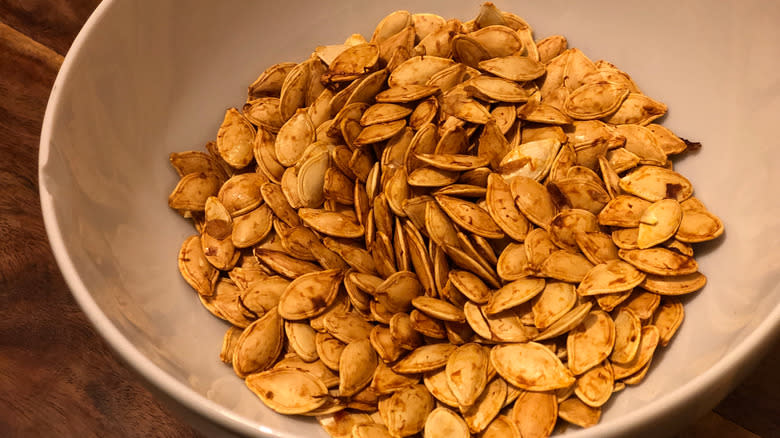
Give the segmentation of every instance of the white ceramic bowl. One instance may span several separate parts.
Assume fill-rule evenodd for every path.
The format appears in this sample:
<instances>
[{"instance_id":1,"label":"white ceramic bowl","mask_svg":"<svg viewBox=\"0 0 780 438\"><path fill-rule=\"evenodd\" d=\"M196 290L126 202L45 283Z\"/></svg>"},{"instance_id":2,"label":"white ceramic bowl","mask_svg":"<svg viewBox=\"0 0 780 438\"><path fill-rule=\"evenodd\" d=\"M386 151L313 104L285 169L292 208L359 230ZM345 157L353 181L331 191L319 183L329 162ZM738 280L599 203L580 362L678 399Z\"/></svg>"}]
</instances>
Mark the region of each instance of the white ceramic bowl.
<instances>
[{"instance_id":1,"label":"white ceramic bowl","mask_svg":"<svg viewBox=\"0 0 780 438\"><path fill-rule=\"evenodd\" d=\"M215 136L225 108L242 104L246 88L265 67L280 61L303 60L316 45L338 43L354 31L369 36L379 19L396 8L470 20L478 10L478 2L462 0L370 2L157 1L105 0L76 39L57 78L44 121L40 152L40 191L47 232L61 270L80 305L105 339L160 395L210 435L225 433L309 438L326 436L315 422L277 415L268 410L217 357L226 325L206 312L177 272L176 255L182 240L192 232L190 226L166 206L166 198L178 178L167 162L169 152L198 149ZM656 357L646 381L617 395L605 410L600 425L586 431L570 428L567 437L664 436L712 408L740 379L772 343L780 328L780 212L776 191L780 183L776 127L780 106L777 78L780 11L776 3L687 1L513 2L506 0L497 5L517 13L534 25L537 38L560 33L594 60L605 58L630 73L645 93L666 102L671 109L663 123L681 136L702 141L703 150L682 160L676 168L692 180L698 197L726 222L726 236L698 250L698 259L710 282L703 291L686 300L686 320L670 347Z\"/></svg>"}]
</instances>

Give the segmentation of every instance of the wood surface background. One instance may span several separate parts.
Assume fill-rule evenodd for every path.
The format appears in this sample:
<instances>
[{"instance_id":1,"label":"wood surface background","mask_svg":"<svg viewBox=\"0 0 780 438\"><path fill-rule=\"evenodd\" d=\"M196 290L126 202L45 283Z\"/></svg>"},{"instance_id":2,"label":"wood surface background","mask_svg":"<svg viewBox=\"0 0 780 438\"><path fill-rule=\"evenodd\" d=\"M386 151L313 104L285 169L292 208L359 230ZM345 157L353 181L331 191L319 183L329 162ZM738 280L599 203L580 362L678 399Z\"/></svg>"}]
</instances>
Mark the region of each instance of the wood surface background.
<instances>
[{"instance_id":1,"label":"wood surface background","mask_svg":"<svg viewBox=\"0 0 780 438\"><path fill-rule=\"evenodd\" d=\"M118 360L95 331L73 299L56 266L45 233L40 210L37 181L37 161L40 130L49 93L64 56L76 35L99 1L95 0L0 0L0 437L199 437L193 429L174 416L146 390L137 375ZM780 437L780 348L779 344L748 378L710 413L690 426L677 438L708 437Z\"/></svg>"}]
</instances>

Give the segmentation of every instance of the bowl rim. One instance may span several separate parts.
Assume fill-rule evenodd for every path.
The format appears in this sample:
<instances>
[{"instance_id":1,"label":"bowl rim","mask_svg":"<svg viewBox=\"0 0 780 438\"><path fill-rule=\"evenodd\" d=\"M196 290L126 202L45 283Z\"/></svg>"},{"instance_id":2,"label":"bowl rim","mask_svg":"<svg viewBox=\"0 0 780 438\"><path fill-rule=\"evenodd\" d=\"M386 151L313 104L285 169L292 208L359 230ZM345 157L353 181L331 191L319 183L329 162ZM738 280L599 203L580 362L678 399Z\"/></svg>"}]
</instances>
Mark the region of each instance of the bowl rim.
<instances>
[{"instance_id":1,"label":"bowl rim","mask_svg":"<svg viewBox=\"0 0 780 438\"><path fill-rule=\"evenodd\" d=\"M288 436L285 431L263 426L251 426L249 420L205 397L160 368L135 347L101 309L82 281L65 244L54 210L54 203L50 194L44 168L49 159L55 122L59 116L58 112L63 103L63 88L67 85L73 66L81 59L81 50L84 43L95 31L115 4L116 0L104 0L92 13L74 40L64 59L51 91L43 119L39 148L38 173L40 199L44 224L55 260L74 298L98 333L116 354L150 385L163 392L188 409L231 431L246 435L255 435L259 432L265 436L282 438ZM719 383L720 376L731 374L744 378L739 368L756 364L772 344L780 339L780 302L748 336L705 371L664 396L640 407L631 413L589 429L579 430L566 436L577 438L612 436L621 436L635 428L651 422L655 419L673 412L695 398L696 394ZM727 390L732 390L740 381L735 379L727 383ZM751 356L756 351L761 354Z\"/></svg>"}]
</instances>

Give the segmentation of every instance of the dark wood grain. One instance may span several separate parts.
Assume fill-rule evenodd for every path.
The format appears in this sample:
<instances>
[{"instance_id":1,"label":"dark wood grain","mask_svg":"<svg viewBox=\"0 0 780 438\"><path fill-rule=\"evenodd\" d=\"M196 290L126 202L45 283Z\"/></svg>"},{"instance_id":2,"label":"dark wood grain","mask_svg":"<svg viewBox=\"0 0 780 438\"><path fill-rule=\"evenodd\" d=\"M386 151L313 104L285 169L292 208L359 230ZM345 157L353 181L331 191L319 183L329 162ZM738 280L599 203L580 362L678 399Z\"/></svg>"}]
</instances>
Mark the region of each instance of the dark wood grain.
<instances>
[{"instance_id":1,"label":"dark wood grain","mask_svg":"<svg viewBox=\"0 0 780 438\"><path fill-rule=\"evenodd\" d=\"M37 157L40 128L49 92L64 55L78 31L99 0L0 0L0 240L2 247L0 254L0 437L196 437L197 433L169 413L142 385L138 377L117 361L75 303L57 269L46 238L40 213L37 184ZM780 346L776 346L752 374L713 411L689 427L678 438L732 437L737 438L780 437Z\"/></svg>"},{"instance_id":2,"label":"dark wood grain","mask_svg":"<svg viewBox=\"0 0 780 438\"><path fill-rule=\"evenodd\" d=\"M57 269L46 238L39 207L37 180L37 150L42 119L50 89L62 60L62 56L0 22L0 166L0 240L3 248L0 255L0 437L191 437L196 435L191 428L169 414L140 383L138 378L117 361L92 328L74 301Z\"/></svg>"},{"instance_id":3,"label":"dark wood grain","mask_svg":"<svg viewBox=\"0 0 780 438\"><path fill-rule=\"evenodd\" d=\"M762 361L752 373L713 410L731 422L741 425L752 432L763 437L780 437L780 345L777 345Z\"/></svg>"},{"instance_id":4,"label":"dark wood grain","mask_svg":"<svg viewBox=\"0 0 780 438\"><path fill-rule=\"evenodd\" d=\"M707 415L683 432L676 438L714 438L718 437L739 438L759 438L759 436L722 417L713 411L707 414Z\"/></svg>"},{"instance_id":5,"label":"dark wood grain","mask_svg":"<svg viewBox=\"0 0 780 438\"><path fill-rule=\"evenodd\" d=\"M88 17L101 1L99 0L71 0L63 1L41 0L0 0L0 20L11 27L60 54L65 55L71 43Z\"/></svg>"}]
</instances>

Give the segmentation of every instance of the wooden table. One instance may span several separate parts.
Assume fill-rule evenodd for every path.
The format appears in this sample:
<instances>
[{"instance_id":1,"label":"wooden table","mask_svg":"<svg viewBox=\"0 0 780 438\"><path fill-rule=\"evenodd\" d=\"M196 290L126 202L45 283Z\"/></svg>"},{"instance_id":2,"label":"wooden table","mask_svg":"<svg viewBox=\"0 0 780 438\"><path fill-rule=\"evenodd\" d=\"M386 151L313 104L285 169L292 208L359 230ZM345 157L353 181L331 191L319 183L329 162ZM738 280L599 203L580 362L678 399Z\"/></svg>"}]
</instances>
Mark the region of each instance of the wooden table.
<instances>
[{"instance_id":1,"label":"wooden table","mask_svg":"<svg viewBox=\"0 0 780 438\"><path fill-rule=\"evenodd\" d=\"M0 188L0 362L0 437L52 436L105 437L184 437L199 436L190 427L170 414L142 385L139 378L118 360L95 332L72 297L56 266L44 231L38 198L37 165L39 134L49 93L64 56L77 33L99 0L0 0ZM754 372L723 402L679 437L780 437L780 348L776 347Z\"/></svg>"}]
</instances>

